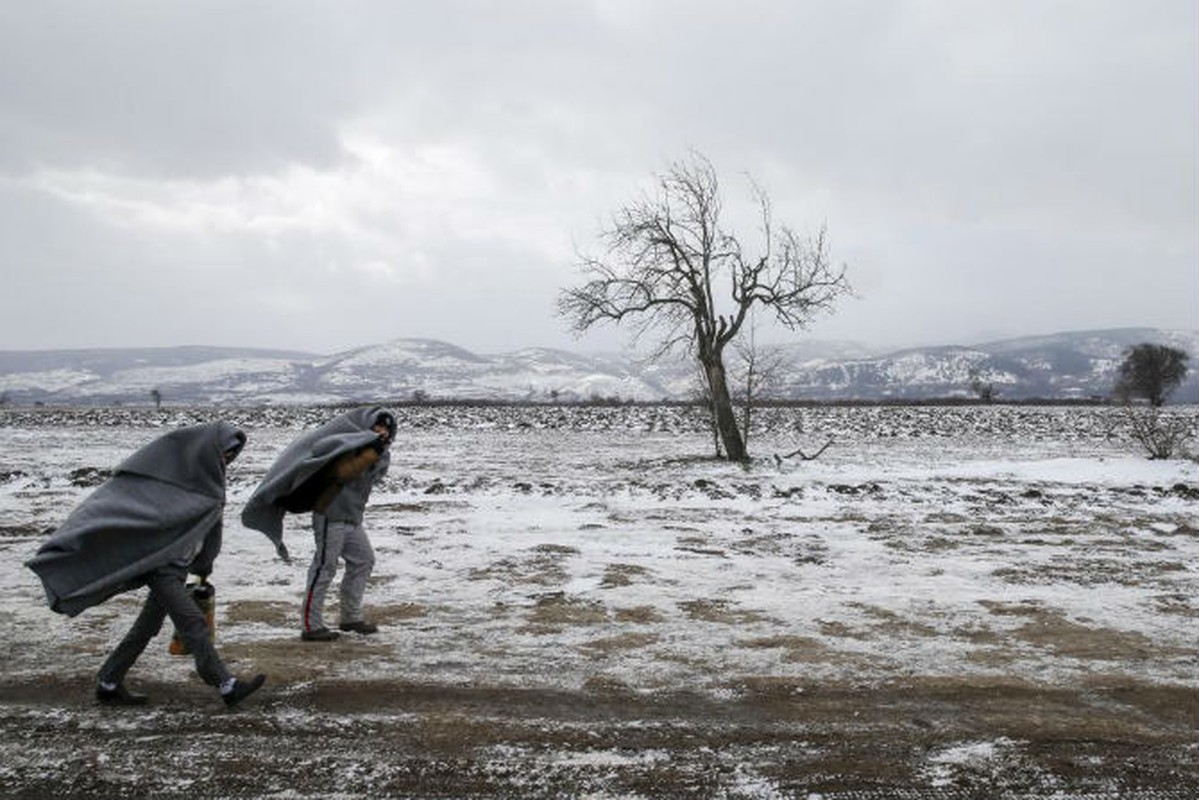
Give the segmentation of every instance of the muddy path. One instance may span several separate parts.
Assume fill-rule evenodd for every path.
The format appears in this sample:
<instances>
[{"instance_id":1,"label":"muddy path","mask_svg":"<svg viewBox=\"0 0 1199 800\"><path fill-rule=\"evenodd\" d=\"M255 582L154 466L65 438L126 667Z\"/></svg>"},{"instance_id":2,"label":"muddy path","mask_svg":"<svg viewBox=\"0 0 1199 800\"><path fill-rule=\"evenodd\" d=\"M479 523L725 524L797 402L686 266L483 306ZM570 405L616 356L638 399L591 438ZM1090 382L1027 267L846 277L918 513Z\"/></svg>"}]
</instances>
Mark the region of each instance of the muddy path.
<instances>
[{"instance_id":1,"label":"muddy path","mask_svg":"<svg viewBox=\"0 0 1199 800\"><path fill-rule=\"evenodd\" d=\"M672 798L1095 797L1184 798L1199 794L1199 699L1193 691L1132 683L1067 690L1021 684L916 679L880 686L836 686L770 679L746 683L724 698L682 690L645 694L602 685L578 690L423 684L374 680L269 686L239 710L225 710L199 683L142 684L155 702L146 709L102 709L90 701L91 682L80 680L0 684L0 727L3 743L0 791L5 797L668 797Z\"/></svg>"}]
</instances>

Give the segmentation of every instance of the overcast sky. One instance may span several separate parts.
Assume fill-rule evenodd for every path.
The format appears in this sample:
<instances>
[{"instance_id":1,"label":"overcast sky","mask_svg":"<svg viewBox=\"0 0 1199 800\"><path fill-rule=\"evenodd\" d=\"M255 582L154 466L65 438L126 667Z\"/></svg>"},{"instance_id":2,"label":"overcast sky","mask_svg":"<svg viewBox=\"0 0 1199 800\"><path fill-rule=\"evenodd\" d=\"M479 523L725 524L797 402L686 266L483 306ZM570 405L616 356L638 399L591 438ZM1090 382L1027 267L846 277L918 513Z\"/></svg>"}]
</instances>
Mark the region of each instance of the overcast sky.
<instances>
[{"instance_id":1,"label":"overcast sky","mask_svg":"<svg viewBox=\"0 0 1199 800\"><path fill-rule=\"evenodd\" d=\"M535 346L606 350L627 341L617 330L575 338L554 311L557 292L577 281L576 248L590 249L604 220L673 162L697 150L712 160L733 214L749 197L748 174L770 194L777 221L808 232L827 224L835 260L845 262L857 295L797 336L888 345L970 343L1004 336L1107 327L1199 328L1199 4L1192 0L749 0L596 0L385 2L38 2L0 4L0 349L201 344L261 346L327 353L401 337L436 337L485 354Z\"/></svg>"}]
</instances>

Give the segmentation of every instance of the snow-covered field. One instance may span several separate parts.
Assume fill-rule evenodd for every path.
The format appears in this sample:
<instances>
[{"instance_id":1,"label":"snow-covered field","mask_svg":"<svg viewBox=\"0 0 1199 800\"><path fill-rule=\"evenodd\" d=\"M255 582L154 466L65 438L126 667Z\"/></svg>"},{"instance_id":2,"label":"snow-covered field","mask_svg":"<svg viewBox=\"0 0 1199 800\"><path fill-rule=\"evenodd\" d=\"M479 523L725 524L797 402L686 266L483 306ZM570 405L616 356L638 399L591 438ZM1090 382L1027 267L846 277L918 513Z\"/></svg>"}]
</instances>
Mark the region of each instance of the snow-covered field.
<instances>
[{"instance_id":1,"label":"snow-covered field","mask_svg":"<svg viewBox=\"0 0 1199 800\"><path fill-rule=\"evenodd\" d=\"M694 410L665 407L420 408L404 411L390 475L375 493L367 521L379 560L366 599L382 633L322 645L298 642L298 608L313 540L304 518L290 518L287 536L294 563L278 561L264 536L239 526L239 511L268 465L293 436L334 412L324 409L0 411L0 618L4 744L0 746L0 788L17 795L61 787L66 793L231 796L482 796L907 797L990 791L997 796L1191 796L1199 791L1199 464L1150 460L1119 435L1115 408L987 407L813 408L761 411L749 468L710 459L711 438ZM268 687L236 714L226 714L193 675L190 662L152 646L129 679L160 699L149 711L119 714L91 706L91 680L106 651L131 623L142 596L135 592L68 620L46 610L36 577L22 566L43 537L126 454L170 426L218 418L243 426L250 443L230 469L225 545L217 566L219 648L238 673L267 672ZM259 742L258 781L211 765L188 772L198 730L212 732L212 754L249 759L237 742ZM829 437L835 443L816 461L772 455L817 450ZM290 760L272 749L272 741L296 748ZM1172 410L1199 424L1194 407Z\"/></svg>"}]
</instances>

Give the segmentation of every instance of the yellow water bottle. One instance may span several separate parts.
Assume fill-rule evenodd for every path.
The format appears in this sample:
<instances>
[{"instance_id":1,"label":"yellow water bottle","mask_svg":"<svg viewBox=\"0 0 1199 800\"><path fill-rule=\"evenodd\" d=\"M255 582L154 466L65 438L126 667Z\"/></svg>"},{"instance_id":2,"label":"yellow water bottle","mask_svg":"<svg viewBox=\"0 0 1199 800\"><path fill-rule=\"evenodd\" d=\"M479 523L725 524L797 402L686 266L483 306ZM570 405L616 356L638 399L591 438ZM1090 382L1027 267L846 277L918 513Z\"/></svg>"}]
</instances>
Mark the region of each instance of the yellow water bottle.
<instances>
[{"instance_id":1,"label":"yellow water bottle","mask_svg":"<svg viewBox=\"0 0 1199 800\"><path fill-rule=\"evenodd\" d=\"M215 587L201 576L198 583L189 583L192 597L204 615L210 641L215 638ZM168 648L169 653L173 655L185 655L190 654L190 649L183 640L178 631L175 629Z\"/></svg>"}]
</instances>

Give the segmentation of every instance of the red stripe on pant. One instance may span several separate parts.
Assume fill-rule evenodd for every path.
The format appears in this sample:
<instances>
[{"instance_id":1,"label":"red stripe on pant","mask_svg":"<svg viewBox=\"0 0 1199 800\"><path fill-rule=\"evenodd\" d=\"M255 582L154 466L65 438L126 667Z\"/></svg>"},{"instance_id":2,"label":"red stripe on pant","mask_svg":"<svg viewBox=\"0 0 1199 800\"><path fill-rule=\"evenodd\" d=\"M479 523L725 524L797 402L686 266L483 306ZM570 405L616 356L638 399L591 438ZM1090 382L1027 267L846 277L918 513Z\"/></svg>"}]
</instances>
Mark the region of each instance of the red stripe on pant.
<instances>
[{"instance_id":1,"label":"red stripe on pant","mask_svg":"<svg viewBox=\"0 0 1199 800\"><path fill-rule=\"evenodd\" d=\"M311 608L316 584L319 580L324 568L327 554L327 537L328 521L324 520L322 535L320 554L320 563L309 586L304 606L304 631L312 631L310 624Z\"/></svg>"}]
</instances>

